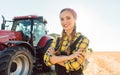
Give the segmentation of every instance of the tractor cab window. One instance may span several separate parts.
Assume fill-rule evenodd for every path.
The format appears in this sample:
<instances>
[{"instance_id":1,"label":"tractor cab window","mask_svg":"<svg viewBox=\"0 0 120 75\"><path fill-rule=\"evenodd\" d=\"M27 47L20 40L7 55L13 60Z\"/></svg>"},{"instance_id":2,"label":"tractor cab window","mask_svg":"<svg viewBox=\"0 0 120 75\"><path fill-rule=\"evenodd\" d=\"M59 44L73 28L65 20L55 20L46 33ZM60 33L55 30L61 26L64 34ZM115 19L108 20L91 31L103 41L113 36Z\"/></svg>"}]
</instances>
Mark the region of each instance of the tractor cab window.
<instances>
[{"instance_id":1,"label":"tractor cab window","mask_svg":"<svg viewBox=\"0 0 120 75\"><path fill-rule=\"evenodd\" d=\"M29 37L30 37L31 26L31 22L28 18L27 20L20 20L16 21L15 25L16 23L15 27L16 25L16 30L14 31L22 31L23 33L24 34Z\"/></svg>"},{"instance_id":2,"label":"tractor cab window","mask_svg":"<svg viewBox=\"0 0 120 75\"><path fill-rule=\"evenodd\" d=\"M44 32L46 32L44 23L39 21L40 20L35 19L37 20L34 20L33 31L33 38L34 36L33 42L34 46L37 46L38 43L42 36L43 36L47 33Z\"/></svg>"}]
</instances>

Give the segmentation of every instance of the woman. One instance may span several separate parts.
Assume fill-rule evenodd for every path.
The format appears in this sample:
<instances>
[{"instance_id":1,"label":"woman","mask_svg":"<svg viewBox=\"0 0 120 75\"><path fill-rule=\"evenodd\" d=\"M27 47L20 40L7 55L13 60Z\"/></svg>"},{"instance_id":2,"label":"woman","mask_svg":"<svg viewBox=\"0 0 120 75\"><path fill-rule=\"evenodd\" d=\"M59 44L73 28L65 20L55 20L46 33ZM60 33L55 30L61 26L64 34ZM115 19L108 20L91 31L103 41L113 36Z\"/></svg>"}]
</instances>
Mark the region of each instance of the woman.
<instances>
[{"instance_id":1,"label":"woman","mask_svg":"<svg viewBox=\"0 0 120 75\"><path fill-rule=\"evenodd\" d=\"M49 47L44 56L44 60L47 66L55 65L56 73L58 75L83 75L83 71L84 67L85 57L86 53L85 53L87 49L89 41L87 38L80 33L76 32L76 23L77 15L75 11L73 9L69 8L64 8L66 9L61 10L60 15L59 15L62 27L63 28L62 35L60 38L60 42L58 44L58 38L55 38L52 43L50 49ZM75 41L77 42L75 45ZM59 45L58 46L58 47L55 46ZM71 47L76 47L74 48Z\"/></svg>"}]
</instances>

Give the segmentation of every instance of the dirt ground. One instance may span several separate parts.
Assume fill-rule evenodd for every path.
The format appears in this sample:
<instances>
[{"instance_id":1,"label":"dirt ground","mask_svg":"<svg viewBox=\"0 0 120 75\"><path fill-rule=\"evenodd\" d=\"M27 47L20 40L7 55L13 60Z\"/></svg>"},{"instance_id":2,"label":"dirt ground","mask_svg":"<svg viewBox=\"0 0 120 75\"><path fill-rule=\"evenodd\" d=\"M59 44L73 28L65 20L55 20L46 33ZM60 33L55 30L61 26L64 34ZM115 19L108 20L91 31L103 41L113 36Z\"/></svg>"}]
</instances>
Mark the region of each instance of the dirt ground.
<instances>
[{"instance_id":1,"label":"dirt ground","mask_svg":"<svg viewBox=\"0 0 120 75\"><path fill-rule=\"evenodd\" d=\"M84 75L120 75L120 52L93 52L90 57L89 60L89 62L86 69L84 71ZM39 75L56 75L54 74L36 74Z\"/></svg>"},{"instance_id":2,"label":"dirt ground","mask_svg":"<svg viewBox=\"0 0 120 75\"><path fill-rule=\"evenodd\" d=\"M89 59L89 63L86 70L84 72L85 75L120 75L120 52L93 52L90 58Z\"/></svg>"}]
</instances>

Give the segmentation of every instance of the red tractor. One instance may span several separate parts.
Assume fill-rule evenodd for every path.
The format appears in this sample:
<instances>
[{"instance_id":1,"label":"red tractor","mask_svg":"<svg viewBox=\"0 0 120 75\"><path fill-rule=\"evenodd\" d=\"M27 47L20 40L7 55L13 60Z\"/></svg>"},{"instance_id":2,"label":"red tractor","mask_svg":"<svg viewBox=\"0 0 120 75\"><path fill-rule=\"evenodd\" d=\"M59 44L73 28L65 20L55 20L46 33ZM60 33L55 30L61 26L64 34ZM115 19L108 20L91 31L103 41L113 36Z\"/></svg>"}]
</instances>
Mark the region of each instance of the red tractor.
<instances>
[{"instance_id":1,"label":"red tractor","mask_svg":"<svg viewBox=\"0 0 120 75\"><path fill-rule=\"evenodd\" d=\"M52 41L52 39L51 37L47 35L47 32L45 27L47 22L42 16L30 15L28 16L22 16L14 17L12 21L10 21L8 22L12 22L12 26L10 30L6 30L6 24L7 20L5 20L3 16L3 23L1 24L0 37L0 75L30 75L38 71L39 72L46 72L51 70L49 66L48 68L44 63L43 58L44 53L50 45Z\"/></svg>"}]
</instances>

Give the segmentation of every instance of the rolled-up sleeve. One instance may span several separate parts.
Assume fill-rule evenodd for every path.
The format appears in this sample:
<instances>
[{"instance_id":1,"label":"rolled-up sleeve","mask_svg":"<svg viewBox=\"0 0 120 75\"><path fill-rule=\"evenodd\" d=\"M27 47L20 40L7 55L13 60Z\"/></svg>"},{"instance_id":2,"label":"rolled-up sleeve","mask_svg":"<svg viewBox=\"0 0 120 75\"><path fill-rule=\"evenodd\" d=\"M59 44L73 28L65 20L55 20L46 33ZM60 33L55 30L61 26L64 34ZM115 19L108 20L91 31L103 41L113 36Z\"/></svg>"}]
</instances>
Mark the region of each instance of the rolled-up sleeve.
<instances>
[{"instance_id":1,"label":"rolled-up sleeve","mask_svg":"<svg viewBox=\"0 0 120 75\"><path fill-rule=\"evenodd\" d=\"M44 62L47 66L51 66L53 64L50 62L50 58L51 56L47 53L45 53L44 58Z\"/></svg>"},{"instance_id":2,"label":"rolled-up sleeve","mask_svg":"<svg viewBox=\"0 0 120 75\"><path fill-rule=\"evenodd\" d=\"M53 64L50 62L50 58L52 55L47 52L44 54L44 62L47 66L51 66ZM57 41L56 37L51 44L51 46L49 46L55 48L56 44L56 39Z\"/></svg>"},{"instance_id":3,"label":"rolled-up sleeve","mask_svg":"<svg viewBox=\"0 0 120 75\"><path fill-rule=\"evenodd\" d=\"M72 71L81 69L82 71L84 69L85 55L85 53L89 43L89 40L85 37L84 36L83 40L79 40L83 42L80 43L79 41L80 45L77 44L76 47L78 49L84 49L86 50L81 52L81 57L80 55L79 59L75 58L71 60L65 61L64 64L66 68L67 71ZM75 51L74 50L74 52L75 52Z\"/></svg>"}]
</instances>

